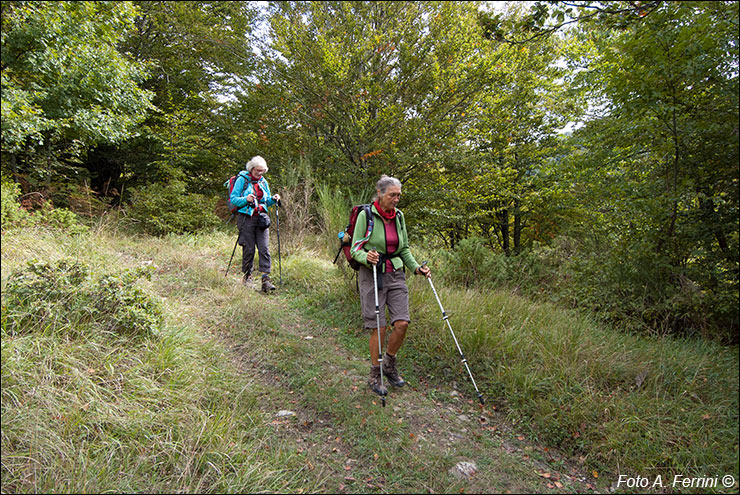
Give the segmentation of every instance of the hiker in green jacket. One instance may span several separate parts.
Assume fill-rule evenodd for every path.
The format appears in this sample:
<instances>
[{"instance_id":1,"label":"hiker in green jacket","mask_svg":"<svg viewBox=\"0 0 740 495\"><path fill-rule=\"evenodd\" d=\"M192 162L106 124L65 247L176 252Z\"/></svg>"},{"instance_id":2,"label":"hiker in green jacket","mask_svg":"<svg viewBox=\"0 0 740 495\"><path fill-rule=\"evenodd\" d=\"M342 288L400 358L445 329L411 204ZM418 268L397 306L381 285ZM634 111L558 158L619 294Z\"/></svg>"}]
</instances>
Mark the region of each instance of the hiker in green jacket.
<instances>
[{"instance_id":1,"label":"hiker in green jacket","mask_svg":"<svg viewBox=\"0 0 740 495\"><path fill-rule=\"evenodd\" d=\"M376 194L371 210L375 220L369 239L358 239L367 231L367 221L365 211L359 212L354 231L355 237L351 251L351 256L361 264L358 274L358 281L364 326L371 330L369 343L371 360L371 367L368 385L372 391L382 396L387 395L387 389L381 384L379 358L379 337L382 344L385 340L387 330L391 331L383 360L383 375L392 386L401 387L405 384L396 367L396 355L404 341L410 320L408 292L404 267L416 273L431 277L430 268L419 265L410 251L404 216L396 207L401 197L401 183L398 179L384 175L376 183ZM372 267L375 263L378 281L378 303L380 310L380 332L378 332L375 312L374 283ZM386 326L386 305L390 316L390 326Z\"/></svg>"}]
</instances>

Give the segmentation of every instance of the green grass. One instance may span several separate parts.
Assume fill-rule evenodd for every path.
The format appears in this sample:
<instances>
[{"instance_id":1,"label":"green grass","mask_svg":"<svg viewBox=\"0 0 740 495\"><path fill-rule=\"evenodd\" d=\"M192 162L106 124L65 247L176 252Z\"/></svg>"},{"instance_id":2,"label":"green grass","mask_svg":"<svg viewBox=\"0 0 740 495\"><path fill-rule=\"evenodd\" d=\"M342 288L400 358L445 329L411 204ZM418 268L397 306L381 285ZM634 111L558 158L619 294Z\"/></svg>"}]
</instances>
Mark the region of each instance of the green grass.
<instances>
[{"instance_id":1,"label":"green grass","mask_svg":"<svg viewBox=\"0 0 740 495\"><path fill-rule=\"evenodd\" d=\"M2 233L2 492L323 492L528 492L544 490L531 466L503 448L514 440L499 432L470 430L466 444L447 446L438 433L448 426L440 413L459 406L449 395L453 384L467 400L476 397L428 284L418 276L410 279L412 325L400 355L410 387L392 393L384 410L364 387L368 364L367 335L362 331L354 279L331 264L332 253L303 250L282 258L283 290L270 299L238 284L238 261L228 279L224 275L234 237L224 233L157 238L131 237L110 225L72 236L39 227ZM617 474L708 476L738 473L738 350L696 340L639 337L615 332L578 313L499 292L482 293L435 284L486 403L504 412L512 428L527 434L535 444L563 449L598 473L605 489ZM95 276L153 266L152 280L140 279L135 286L160 304L165 318L158 332L135 336L105 330L88 316L70 312L65 318L32 320L22 332L10 331L11 310L5 306L8 279L30 260L83 262ZM480 478L464 483L444 474L451 463L474 457L481 468ZM281 420L274 415L280 409L294 410L297 416Z\"/></svg>"},{"instance_id":2,"label":"green grass","mask_svg":"<svg viewBox=\"0 0 740 495\"><path fill-rule=\"evenodd\" d=\"M211 299L211 291L226 299L224 276L202 267L203 257L220 255L220 238L180 238L140 240L97 233L93 238L71 237L38 229L3 235L3 289L8 275L23 268L25 260L33 258L85 260L95 272L108 273L154 262L158 274L145 288L152 293L167 294L163 300L167 320L159 334L134 340L108 332L94 331L81 319L56 328L40 325L16 334L8 332L6 309L3 305L2 370L2 437L3 453L2 484L4 492L192 492L287 492L319 486L317 480L297 478L293 469L303 463L275 435L271 417L259 406L262 386L245 380L230 360L223 345L198 329L187 314ZM84 336L67 331L67 327L88 328Z\"/></svg>"},{"instance_id":3,"label":"green grass","mask_svg":"<svg viewBox=\"0 0 740 495\"><path fill-rule=\"evenodd\" d=\"M705 341L637 336L614 331L584 315L502 292L480 292L435 285L478 386L486 399L508 413L508 417L542 443L553 445L586 459L587 465L598 472L641 474L645 476L708 476L738 473L738 349ZM410 282L412 323L402 353L405 360L417 363L410 377L436 383L455 382L466 387L469 398L476 396L430 287L422 278L416 276ZM354 283L335 272L333 285L327 282L327 274L314 263L301 260L302 266L294 266L301 289L293 294L312 308L311 314L351 333L360 323L356 296L351 295ZM362 338L350 338L349 345L361 349L367 342ZM323 284L315 290L302 279L323 279Z\"/></svg>"}]
</instances>

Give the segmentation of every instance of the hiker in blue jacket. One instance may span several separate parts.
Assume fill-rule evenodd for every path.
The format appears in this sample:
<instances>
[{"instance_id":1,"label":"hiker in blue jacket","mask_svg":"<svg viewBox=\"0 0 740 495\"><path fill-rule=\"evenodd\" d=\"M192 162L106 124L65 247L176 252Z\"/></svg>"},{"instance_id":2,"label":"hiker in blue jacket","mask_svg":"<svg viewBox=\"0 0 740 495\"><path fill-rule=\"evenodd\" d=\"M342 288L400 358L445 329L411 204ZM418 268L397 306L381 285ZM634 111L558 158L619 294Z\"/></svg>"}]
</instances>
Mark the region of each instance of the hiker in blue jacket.
<instances>
[{"instance_id":1,"label":"hiker in blue jacket","mask_svg":"<svg viewBox=\"0 0 740 495\"><path fill-rule=\"evenodd\" d=\"M254 284L252 275L255 246L259 252L259 266L258 271L262 272L261 288L263 292L268 292L276 289L269 276L271 269L271 258L268 245L269 237L269 217L267 213L269 207L277 203L280 199L279 194L271 195L268 183L264 176L268 169L265 159L260 156L255 156L246 164L246 170L239 173L230 196L231 203L238 208L237 215L237 225L239 229L239 236L238 243L243 247L242 254L242 260L243 284L252 288Z\"/></svg>"}]
</instances>

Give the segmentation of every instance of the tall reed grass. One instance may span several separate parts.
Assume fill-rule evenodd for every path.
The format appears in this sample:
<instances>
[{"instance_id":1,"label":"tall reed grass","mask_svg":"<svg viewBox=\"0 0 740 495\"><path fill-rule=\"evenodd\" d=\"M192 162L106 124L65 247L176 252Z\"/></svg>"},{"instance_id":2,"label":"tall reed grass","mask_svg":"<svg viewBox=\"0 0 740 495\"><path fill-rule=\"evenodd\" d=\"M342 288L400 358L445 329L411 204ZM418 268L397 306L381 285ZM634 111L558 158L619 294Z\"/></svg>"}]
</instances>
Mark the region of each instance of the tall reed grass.
<instances>
[{"instance_id":1,"label":"tall reed grass","mask_svg":"<svg viewBox=\"0 0 740 495\"><path fill-rule=\"evenodd\" d=\"M319 232L320 245L325 252L329 253L337 250L340 243L338 233L343 232L347 226L351 210L354 205L370 203L373 193L372 189L365 189L358 192L352 191L344 191L338 187L332 187L324 183L318 186L317 190L320 227Z\"/></svg>"}]
</instances>

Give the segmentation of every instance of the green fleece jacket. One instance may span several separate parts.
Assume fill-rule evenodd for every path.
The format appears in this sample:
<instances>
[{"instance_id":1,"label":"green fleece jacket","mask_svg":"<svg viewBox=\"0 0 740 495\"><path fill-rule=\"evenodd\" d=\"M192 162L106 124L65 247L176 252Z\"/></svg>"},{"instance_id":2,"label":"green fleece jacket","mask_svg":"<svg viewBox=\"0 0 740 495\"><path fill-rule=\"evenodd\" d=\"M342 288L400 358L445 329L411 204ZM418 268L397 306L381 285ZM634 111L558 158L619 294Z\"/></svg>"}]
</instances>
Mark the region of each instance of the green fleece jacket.
<instances>
[{"instance_id":1,"label":"green fleece jacket","mask_svg":"<svg viewBox=\"0 0 740 495\"><path fill-rule=\"evenodd\" d=\"M367 242L363 247L351 253L352 257L360 263L372 269L372 265L367 262L367 255L373 248L382 254L386 254L386 247L385 230L383 221L373 204L371 210L374 216L374 226L370 237ZM395 219L399 242L398 247L394 253L400 256L391 258L394 269L399 269L404 265L413 272L420 266L413 256L410 251L404 216L402 212L397 209L397 213ZM357 216L352 243L353 245L356 239L364 238L367 228L367 223L366 214L364 208ZM381 269L385 271L385 263Z\"/></svg>"}]
</instances>

